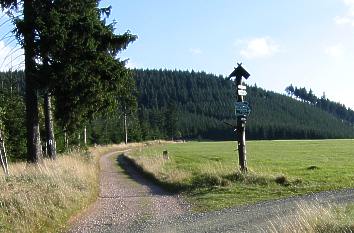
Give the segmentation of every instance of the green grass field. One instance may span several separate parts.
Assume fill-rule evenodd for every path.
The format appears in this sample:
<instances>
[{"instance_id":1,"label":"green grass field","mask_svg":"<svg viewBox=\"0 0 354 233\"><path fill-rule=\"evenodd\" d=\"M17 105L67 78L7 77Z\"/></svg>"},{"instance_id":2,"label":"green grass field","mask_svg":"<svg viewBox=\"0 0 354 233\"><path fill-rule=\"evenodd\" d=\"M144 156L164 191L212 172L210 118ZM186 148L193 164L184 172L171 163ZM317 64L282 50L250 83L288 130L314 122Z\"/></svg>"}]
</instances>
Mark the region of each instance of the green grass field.
<instances>
[{"instance_id":1,"label":"green grass field","mask_svg":"<svg viewBox=\"0 0 354 233\"><path fill-rule=\"evenodd\" d=\"M238 158L235 150L236 142L198 142L157 144L135 150L129 154L139 166L167 187L181 190L194 205L197 210L206 210L219 209L232 206L258 202L264 200L276 199L296 195L327 190L340 189L354 187L354 140L311 140L305 141L294 140L290 141L253 141L247 142L247 155L249 172L246 176L238 172ZM164 159L162 155L163 150L168 150L169 160Z\"/></svg>"}]
</instances>

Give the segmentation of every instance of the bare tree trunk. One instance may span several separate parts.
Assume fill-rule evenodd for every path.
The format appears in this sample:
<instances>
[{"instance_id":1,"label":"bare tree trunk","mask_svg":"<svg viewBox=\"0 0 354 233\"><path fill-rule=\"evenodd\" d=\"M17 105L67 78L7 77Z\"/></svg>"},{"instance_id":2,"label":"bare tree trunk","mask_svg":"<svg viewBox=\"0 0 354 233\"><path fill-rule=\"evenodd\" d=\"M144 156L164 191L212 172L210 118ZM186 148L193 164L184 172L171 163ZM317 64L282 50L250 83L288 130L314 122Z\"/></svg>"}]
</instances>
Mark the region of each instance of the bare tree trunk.
<instances>
[{"instance_id":1,"label":"bare tree trunk","mask_svg":"<svg viewBox=\"0 0 354 233\"><path fill-rule=\"evenodd\" d=\"M26 85L25 90L26 119L27 137L27 161L30 163L39 163L42 159L42 150L40 137L39 124L38 99L38 94L36 82L35 67L35 58L34 41L35 33L33 27L34 21L33 0L27 0L23 2L24 22L24 42L25 64L25 81Z\"/></svg>"},{"instance_id":2,"label":"bare tree trunk","mask_svg":"<svg viewBox=\"0 0 354 233\"><path fill-rule=\"evenodd\" d=\"M85 125L84 130L84 144L86 147L87 143L87 129Z\"/></svg>"},{"instance_id":3,"label":"bare tree trunk","mask_svg":"<svg viewBox=\"0 0 354 233\"><path fill-rule=\"evenodd\" d=\"M8 176L9 174L8 167L7 156L5 148L4 138L2 130L0 130L0 159L1 165L3 169L5 175Z\"/></svg>"},{"instance_id":4,"label":"bare tree trunk","mask_svg":"<svg viewBox=\"0 0 354 233\"><path fill-rule=\"evenodd\" d=\"M128 142L128 135L127 120L127 115L128 114L124 113L124 123L125 137L125 144L129 143Z\"/></svg>"},{"instance_id":5,"label":"bare tree trunk","mask_svg":"<svg viewBox=\"0 0 354 233\"><path fill-rule=\"evenodd\" d=\"M55 140L53 124L52 109L51 102L51 98L50 93L47 92L44 97L44 109L45 123L46 137L47 151L50 158L54 160L56 159L56 149L55 144L56 146Z\"/></svg>"},{"instance_id":6,"label":"bare tree trunk","mask_svg":"<svg viewBox=\"0 0 354 233\"><path fill-rule=\"evenodd\" d=\"M64 132L64 141L65 149L68 149L68 139L67 134L68 133Z\"/></svg>"}]
</instances>

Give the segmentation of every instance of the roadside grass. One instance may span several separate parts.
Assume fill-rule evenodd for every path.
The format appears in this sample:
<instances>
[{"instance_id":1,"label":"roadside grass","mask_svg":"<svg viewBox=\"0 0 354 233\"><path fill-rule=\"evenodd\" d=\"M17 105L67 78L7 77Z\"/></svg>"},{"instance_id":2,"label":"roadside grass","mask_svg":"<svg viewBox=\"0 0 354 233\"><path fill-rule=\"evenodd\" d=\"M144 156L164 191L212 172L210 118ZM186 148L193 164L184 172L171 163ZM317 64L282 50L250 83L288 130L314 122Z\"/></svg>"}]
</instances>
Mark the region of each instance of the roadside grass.
<instances>
[{"instance_id":1,"label":"roadside grass","mask_svg":"<svg viewBox=\"0 0 354 233\"><path fill-rule=\"evenodd\" d=\"M266 232L279 233L300 233L304 232L311 233L349 233L354 232L354 205L348 205L344 206L334 205L327 204L325 205L318 203L307 203L303 202L298 204L295 213L289 216L279 216L274 220L270 220L268 226L265 230Z\"/></svg>"},{"instance_id":2,"label":"roadside grass","mask_svg":"<svg viewBox=\"0 0 354 233\"><path fill-rule=\"evenodd\" d=\"M10 177L5 177L0 174L0 232L61 232L66 226L67 222L71 216L79 212L89 204L95 200L98 194L98 175L99 169L98 160L99 156L107 152L115 150L119 146L109 146L93 148L86 152L74 151L69 154L61 155L54 161L45 159L41 165L34 166L23 163L10 164Z\"/></svg>"},{"instance_id":3,"label":"roadside grass","mask_svg":"<svg viewBox=\"0 0 354 233\"><path fill-rule=\"evenodd\" d=\"M247 146L247 155L249 172L245 174L238 172L238 158L235 150L236 142L197 142L157 144L134 150L127 155L135 164L149 176L172 191L183 192L189 201L193 203L196 211L204 211L225 208L237 205L256 203L264 200L277 199L297 195L328 190L340 189L354 187L354 140L293 140L289 141L248 141ZM169 159L163 158L163 150L168 150Z\"/></svg>"}]
</instances>

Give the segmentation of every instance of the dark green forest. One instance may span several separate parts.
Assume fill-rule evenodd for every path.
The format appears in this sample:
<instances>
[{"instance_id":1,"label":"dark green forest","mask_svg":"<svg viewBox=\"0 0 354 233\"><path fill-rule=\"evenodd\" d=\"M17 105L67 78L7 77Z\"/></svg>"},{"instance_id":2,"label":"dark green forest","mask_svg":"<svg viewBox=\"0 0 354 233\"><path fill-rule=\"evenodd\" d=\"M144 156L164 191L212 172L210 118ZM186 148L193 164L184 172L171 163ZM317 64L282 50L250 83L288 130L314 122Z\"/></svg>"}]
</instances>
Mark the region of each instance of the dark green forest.
<instances>
[{"instance_id":1,"label":"dark green forest","mask_svg":"<svg viewBox=\"0 0 354 233\"><path fill-rule=\"evenodd\" d=\"M137 141L159 139L198 140L235 140L235 133L232 127L224 122L234 125L236 121L234 106L235 98L235 88L233 82L222 77L203 72L160 70L132 70L136 84L135 95L137 103L127 111L128 141ZM246 99L253 110L247 120L247 139L316 139L339 138L354 138L354 112L341 104L333 102L323 96L319 98L313 95L311 91L307 92L305 88L293 87L295 91L286 87L286 94L280 94L265 90L256 86L248 86ZM24 121L25 107L23 99L24 89L23 72L2 72L0 76L1 85L0 96L0 104L4 120L7 149L12 159L20 159L25 157L25 127ZM109 112L104 112L97 116L91 122L78 122L79 127L73 131L64 132L63 128L55 123L55 136L57 140L57 148L60 153L72 147L83 145L83 137L84 127L87 127L87 140L89 145L98 144L119 143L124 141L124 112L121 107ZM40 103L41 136L44 137L43 103ZM303 94L294 93L301 88ZM65 135L68 140L68 145L65 145Z\"/></svg>"},{"instance_id":2,"label":"dark green forest","mask_svg":"<svg viewBox=\"0 0 354 233\"><path fill-rule=\"evenodd\" d=\"M138 114L140 120L159 137L178 137L190 139L232 140L235 138L233 129L223 122L235 124L234 104L235 100L235 88L232 81L227 80L223 77L199 72L156 70L134 70L138 94L138 101L139 105ZM334 138L352 138L354 134L354 112L341 104L333 102L325 98L316 98L316 104L304 100L299 101L291 97L265 90L256 86L248 86L246 99L250 104L252 110L247 123L247 138L252 139L311 139ZM163 127L175 122L168 122L164 116L172 105L175 110L176 120L175 130L172 135Z\"/></svg>"},{"instance_id":3,"label":"dark green forest","mask_svg":"<svg viewBox=\"0 0 354 233\"><path fill-rule=\"evenodd\" d=\"M24 71L17 71L15 72L0 72L0 109L1 119L3 122L5 134L5 144L7 152L12 160L21 160L26 158L26 142L25 111L24 95L25 93ZM65 149L64 140L65 133L63 128L55 124L56 142L57 148L59 152L63 152L68 149L75 147L79 145L78 136L78 132L71 133L67 133L66 137L70 140L70 145ZM39 118L40 116L41 126L40 130L43 143L43 151L46 151L44 140L45 142L44 112L43 100L41 100L40 105ZM45 93L39 93L40 96L44 96Z\"/></svg>"}]
</instances>

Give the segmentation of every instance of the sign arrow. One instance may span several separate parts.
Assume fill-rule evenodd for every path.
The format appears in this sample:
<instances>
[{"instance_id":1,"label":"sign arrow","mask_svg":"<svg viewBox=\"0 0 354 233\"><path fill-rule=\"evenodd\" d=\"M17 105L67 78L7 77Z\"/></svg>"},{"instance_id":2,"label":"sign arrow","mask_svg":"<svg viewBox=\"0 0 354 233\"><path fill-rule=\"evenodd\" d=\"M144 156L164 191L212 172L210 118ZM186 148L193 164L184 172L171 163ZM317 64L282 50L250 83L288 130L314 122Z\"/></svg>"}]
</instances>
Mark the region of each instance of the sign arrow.
<instances>
[{"instance_id":1,"label":"sign arrow","mask_svg":"<svg viewBox=\"0 0 354 233\"><path fill-rule=\"evenodd\" d=\"M241 90L246 90L246 86L242 85L238 85L238 89Z\"/></svg>"},{"instance_id":2,"label":"sign arrow","mask_svg":"<svg viewBox=\"0 0 354 233\"><path fill-rule=\"evenodd\" d=\"M238 90L238 95L243 96L247 95L247 92L244 90Z\"/></svg>"}]
</instances>

